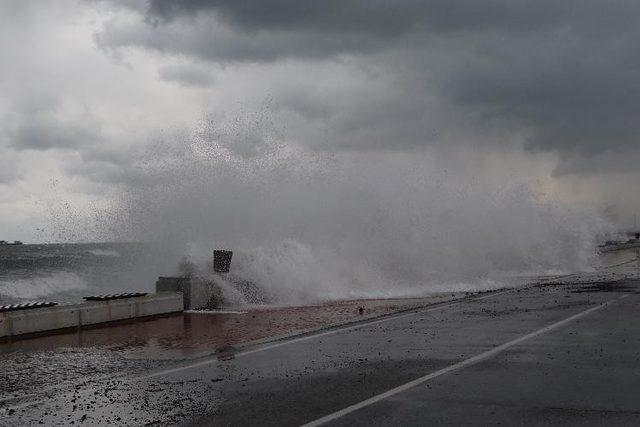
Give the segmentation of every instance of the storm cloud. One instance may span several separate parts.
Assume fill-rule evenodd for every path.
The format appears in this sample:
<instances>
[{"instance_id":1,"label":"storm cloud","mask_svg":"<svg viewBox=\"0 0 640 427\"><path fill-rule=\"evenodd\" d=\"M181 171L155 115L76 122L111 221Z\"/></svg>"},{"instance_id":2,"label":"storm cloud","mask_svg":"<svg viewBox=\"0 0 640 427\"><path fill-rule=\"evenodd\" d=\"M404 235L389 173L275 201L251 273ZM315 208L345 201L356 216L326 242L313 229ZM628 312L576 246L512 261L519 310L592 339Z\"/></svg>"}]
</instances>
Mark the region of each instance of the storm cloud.
<instances>
[{"instance_id":1,"label":"storm cloud","mask_svg":"<svg viewBox=\"0 0 640 427\"><path fill-rule=\"evenodd\" d=\"M193 66L166 66L159 69L159 75L161 79L168 81L173 81L186 86L206 87L213 84L214 80L210 73L206 71Z\"/></svg>"},{"instance_id":2,"label":"storm cloud","mask_svg":"<svg viewBox=\"0 0 640 427\"><path fill-rule=\"evenodd\" d=\"M501 185L517 177L548 197L590 204L616 220L629 217L640 205L619 189L640 176L640 156L636 137L640 132L636 113L640 108L639 4L629 1L426 0L422 1L270 1L62 0L58 2L10 2L0 5L0 48L6 60L0 70L0 142L3 211L12 217L30 209L24 194L47 195L49 182L56 182L58 192L77 203L124 188L147 188L163 184L162 166L181 156L180 151L216 147L212 152L237 162L269 161L272 146L292 147L328 156L410 155L437 157L449 177Z\"/></svg>"},{"instance_id":3,"label":"storm cloud","mask_svg":"<svg viewBox=\"0 0 640 427\"><path fill-rule=\"evenodd\" d=\"M640 8L635 2L563 1L448 1L440 0L385 2L381 1L274 1L151 1L143 19L138 22L112 23L97 35L98 44L110 50L130 46L177 55L185 55L219 64L274 63L281 61L351 61L366 82L371 72L388 76L389 85L376 98L377 81L350 96L363 99L363 103L332 104L332 100L316 100L309 110L332 111L334 116L350 118L329 120L336 131L333 147L402 149L426 144L481 141L523 141L527 149L559 152L563 161L556 172L560 174L607 170L595 160L603 157L625 159L625 152L635 150L640 124L635 113L640 105L638 28L635 24ZM312 103L288 97L291 104Z\"/></svg>"}]
</instances>

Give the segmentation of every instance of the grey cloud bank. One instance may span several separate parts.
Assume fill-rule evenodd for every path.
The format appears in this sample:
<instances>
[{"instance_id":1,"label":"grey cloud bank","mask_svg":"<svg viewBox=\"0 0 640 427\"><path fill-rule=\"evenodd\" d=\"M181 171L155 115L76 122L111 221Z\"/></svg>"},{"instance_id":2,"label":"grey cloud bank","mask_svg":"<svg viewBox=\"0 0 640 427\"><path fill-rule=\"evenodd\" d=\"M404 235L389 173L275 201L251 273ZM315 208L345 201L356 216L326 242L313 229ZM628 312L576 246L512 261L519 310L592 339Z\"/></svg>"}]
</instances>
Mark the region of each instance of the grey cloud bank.
<instances>
[{"instance_id":1,"label":"grey cloud bank","mask_svg":"<svg viewBox=\"0 0 640 427\"><path fill-rule=\"evenodd\" d=\"M211 73L193 66L166 66L159 69L159 75L161 79L168 81L173 81L187 86L206 87L210 86L215 82L211 74Z\"/></svg>"},{"instance_id":2,"label":"grey cloud bank","mask_svg":"<svg viewBox=\"0 0 640 427\"><path fill-rule=\"evenodd\" d=\"M355 173L343 157L407 155L425 159L425 170L437 164L446 178L467 181L482 191L501 191L515 181L528 185L541 199L585 205L624 225L640 206L628 184L640 176L636 138L640 130L636 114L640 106L638 46L640 7L634 2L562 1L270 1L67 1L35 4L7 3L0 6L0 48L9 62L0 72L0 155L12 159L0 174L0 199L8 224L27 211L36 216L31 199L47 196L49 182L56 182L59 197L88 216L123 202L123 195L158 190L169 184L161 168L173 168L185 149L236 163L238 180L256 162L268 163L299 150L323 154L304 158L304 162L336 162L346 168L345 175ZM13 224L11 234L0 238L24 238ZM424 181L436 179L430 170Z\"/></svg>"},{"instance_id":3,"label":"grey cloud bank","mask_svg":"<svg viewBox=\"0 0 640 427\"><path fill-rule=\"evenodd\" d=\"M350 119L336 124L333 148L345 147L398 149L456 139L468 144L488 139L524 143L529 149L556 151L562 158L556 174L603 172L613 168L600 166L597 160L603 156L624 159L627 153L636 150L636 136L640 130L636 115L640 102L640 87L638 81L638 30L635 24L640 8L635 2L559 1L428 1L371 2L255 1L150 1L145 20L109 25L96 37L100 46L114 49L131 46L177 55L186 55L220 64L290 61L340 61L347 58L365 70L355 70L367 84L352 96L367 100L361 104L346 105L325 99L309 109L328 111ZM391 85L382 88L367 76L366 72L386 74ZM372 111L370 93L381 92ZM366 128L366 136L360 139L358 134ZM305 102L292 99L292 104Z\"/></svg>"}]
</instances>

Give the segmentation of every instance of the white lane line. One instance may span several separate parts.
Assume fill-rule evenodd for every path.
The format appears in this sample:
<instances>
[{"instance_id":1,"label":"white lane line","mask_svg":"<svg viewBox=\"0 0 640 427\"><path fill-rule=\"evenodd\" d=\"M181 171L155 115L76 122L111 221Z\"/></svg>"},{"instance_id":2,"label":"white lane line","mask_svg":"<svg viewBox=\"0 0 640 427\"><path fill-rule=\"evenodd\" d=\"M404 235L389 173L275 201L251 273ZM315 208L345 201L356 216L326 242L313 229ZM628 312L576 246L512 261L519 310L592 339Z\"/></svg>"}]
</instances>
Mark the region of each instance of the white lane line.
<instances>
[{"instance_id":1,"label":"white lane line","mask_svg":"<svg viewBox=\"0 0 640 427\"><path fill-rule=\"evenodd\" d=\"M249 311L244 311L224 310L187 310L183 313L190 314L243 314L247 314L248 312Z\"/></svg>"},{"instance_id":2,"label":"white lane line","mask_svg":"<svg viewBox=\"0 0 640 427\"><path fill-rule=\"evenodd\" d=\"M407 317L439 310L464 303L487 299L506 293L515 291L515 288L493 293L472 299L463 298L444 304L429 308L423 309L418 308L414 311L400 314L386 316L379 319L348 326L327 330L323 332L313 333L296 338L290 339L259 347L254 349L243 351L233 354L235 358L257 353L292 344L319 338L382 323ZM139 379L154 378L175 373L194 368L213 364L218 362L217 357L186 365L155 372L135 377Z\"/></svg>"},{"instance_id":3,"label":"white lane line","mask_svg":"<svg viewBox=\"0 0 640 427\"><path fill-rule=\"evenodd\" d=\"M424 310L385 317L381 319L373 320L370 322L359 323L355 325L332 329L322 332L314 333L296 338L290 339L262 346L257 348L236 353L232 353L234 358L238 358L244 356L261 352L288 345L335 334L381 323L406 317L419 313L423 313L437 310L459 304L460 300L451 303L434 307ZM153 378L170 374L194 368L216 363L218 362L218 357L213 358L194 363L139 376L136 378Z\"/></svg>"},{"instance_id":4,"label":"white lane line","mask_svg":"<svg viewBox=\"0 0 640 427\"><path fill-rule=\"evenodd\" d=\"M309 340L377 324L410 316L439 310L467 302L471 302L490 298L514 291L518 288L512 288L474 298L463 298L437 306L424 309L418 308L414 311L397 314L393 314L377 319L348 326L328 330L323 332L313 333L296 338L282 341L237 353L233 357L240 357L260 352L295 343ZM141 375L129 379L133 381L159 377L203 366L214 364L218 362L218 358L214 357L187 365L183 365L178 367ZM5 406L0 410L19 409L37 405L50 399L50 397L40 398L41 399L32 400L18 404ZM79 393L88 395L95 392L96 387L92 387ZM72 392L63 395L71 395Z\"/></svg>"},{"instance_id":5,"label":"white lane line","mask_svg":"<svg viewBox=\"0 0 640 427\"><path fill-rule=\"evenodd\" d=\"M609 305L629 296L631 294L625 294L620 297L606 302L576 314L552 324L538 330L505 343L485 352L416 379L397 387L355 404L305 424L301 427L313 427L322 425L335 420L358 410L374 404L380 401L405 391L438 377L449 373L478 363L523 342L561 327L565 325L602 309Z\"/></svg>"}]
</instances>

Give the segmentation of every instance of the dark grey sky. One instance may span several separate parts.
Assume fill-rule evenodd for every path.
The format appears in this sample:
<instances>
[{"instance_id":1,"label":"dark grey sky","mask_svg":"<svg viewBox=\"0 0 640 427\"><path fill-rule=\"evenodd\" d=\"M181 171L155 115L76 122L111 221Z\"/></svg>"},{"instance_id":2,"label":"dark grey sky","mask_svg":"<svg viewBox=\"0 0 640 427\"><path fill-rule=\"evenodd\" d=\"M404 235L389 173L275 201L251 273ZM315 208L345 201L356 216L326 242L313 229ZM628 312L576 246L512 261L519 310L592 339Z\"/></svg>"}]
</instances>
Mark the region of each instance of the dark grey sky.
<instances>
[{"instance_id":1,"label":"dark grey sky","mask_svg":"<svg viewBox=\"0 0 640 427\"><path fill-rule=\"evenodd\" d=\"M361 126L381 126L376 131L384 140L371 139L370 145L395 149L436 142L432 136L433 123L424 114L427 101L450 109L447 119L453 127L465 127L470 137L479 133L511 139L514 134L524 135L528 149L557 151L563 157L557 173L606 171L616 168L615 160L602 155L606 152L618 152L620 160L636 153L636 139L640 126L635 114L640 104L638 39L640 30L636 24L640 9L638 2L626 1L459 1L437 0L415 1L271 1L156 1L149 4L144 17L137 25L114 26L97 35L99 46L112 49L130 46L222 64L265 63L291 60L338 61L345 56L375 71L395 76L395 93L383 94L376 112L363 108L348 112L350 123L343 123L335 145L351 146L365 144L349 137L349 132ZM403 128L398 138L388 136L388 128ZM325 105L312 108L336 111L341 106ZM437 134L446 137L450 129L443 128Z\"/></svg>"},{"instance_id":2,"label":"dark grey sky","mask_svg":"<svg viewBox=\"0 0 640 427\"><path fill-rule=\"evenodd\" d=\"M427 150L445 160L447 170L475 180L497 182L520 170L524 180L554 199L585 202L622 223L639 208L632 185L640 175L640 154L636 140L640 129L639 38L640 3L629 1L561 0L552 1L492 0L358 1L202 1L67 0L37 3L7 2L0 5L0 50L5 61L0 74L0 185L1 224L14 232L39 216L33 201L51 194L49 181L60 182L56 190L80 206L107 204L104 195L129 186L152 185L155 178L140 172L148 157L161 158L168 141L187 141L211 119L210 136L239 158L260 156L266 140L278 140L314 151L338 154L344 152L410 153Z\"/></svg>"}]
</instances>

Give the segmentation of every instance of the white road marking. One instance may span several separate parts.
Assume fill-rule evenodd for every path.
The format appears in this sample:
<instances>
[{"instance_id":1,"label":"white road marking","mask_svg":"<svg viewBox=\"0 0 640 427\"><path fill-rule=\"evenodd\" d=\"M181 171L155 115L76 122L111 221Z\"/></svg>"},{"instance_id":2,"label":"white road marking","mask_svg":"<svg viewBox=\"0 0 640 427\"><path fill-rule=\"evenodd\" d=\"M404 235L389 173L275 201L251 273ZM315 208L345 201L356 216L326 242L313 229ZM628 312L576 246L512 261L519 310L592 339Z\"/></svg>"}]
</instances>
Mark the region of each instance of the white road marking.
<instances>
[{"instance_id":1,"label":"white road marking","mask_svg":"<svg viewBox=\"0 0 640 427\"><path fill-rule=\"evenodd\" d=\"M417 308L413 311L397 314L393 314L377 319L339 328L332 329L317 333L312 333L296 338L285 340L253 349L235 353L233 357L240 357L295 343L322 337L381 323L410 316L438 310L454 306L462 303L483 300L514 291L519 288L513 288L473 298L461 298L448 303L424 309ZM218 359L214 357L194 363L138 376L129 379L133 381L144 379L154 378L190 369L217 363ZM46 397L32 400L18 404L3 406L0 410L19 409L37 405L50 399L50 395ZM92 387L82 391L79 393L88 395L94 392L97 387ZM0 400L1 404L3 401L14 400L9 398L4 400ZM63 395L71 395L72 391Z\"/></svg>"},{"instance_id":2,"label":"white road marking","mask_svg":"<svg viewBox=\"0 0 640 427\"><path fill-rule=\"evenodd\" d=\"M450 307L466 302L470 302L487 299L493 297L506 293L514 291L515 288L493 293L472 299L463 298L444 304L424 309L416 308L416 310L405 313L390 315L374 320L361 322L356 324L327 330L323 332L313 333L296 338L290 339L286 339L282 341L262 346L249 350L233 353L233 357L237 358L257 353L292 344L335 334L364 327L378 324L402 318L430 312ZM218 358L209 359L194 363L139 376L137 378L141 379L158 377L194 368L213 364L218 362Z\"/></svg>"},{"instance_id":3,"label":"white road marking","mask_svg":"<svg viewBox=\"0 0 640 427\"><path fill-rule=\"evenodd\" d=\"M606 302L576 314L540 329L493 348L487 351L416 379L397 387L355 404L305 424L301 427L313 427L322 425L335 420L358 410L374 404L380 401L415 387L435 378L449 373L478 363L523 342L561 327L565 325L602 309L609 305L629 296L631 294L625 294L620 297Z\"/></svg>"},{"instance_id":4,"label":"white road marking","mask_svg":"<svg viewBox=\"0 0 640 427\"><path fill-rule=\"evenodd\" d=\"M441 309L459 304L459 300L445 305L441 305L417 312L404 313L397 315L393 315L379 319L344 327L327 330L323 332L313 333L296 338L285 340L232 354L236 358L269 350L287 345L305 341L356 329L362 327L369 326L417 314L418 313L423 313ZM218 362L218 358L211 358L202 361L169 369L163 370L140 376L137 378L153 378L175 373L194 368L216 363Z\"/></svg>"},{"instance_id":5,"label":"white road marking","mask_svg":"<svg viewBox=\"0 0 640 427\"><path fill-rule=\"evenodd\" d=\"M223 310L188 310L184 311L184 313L189 314L246 314L249 312L245 311Z\"/></svg>"}]
</instances>

